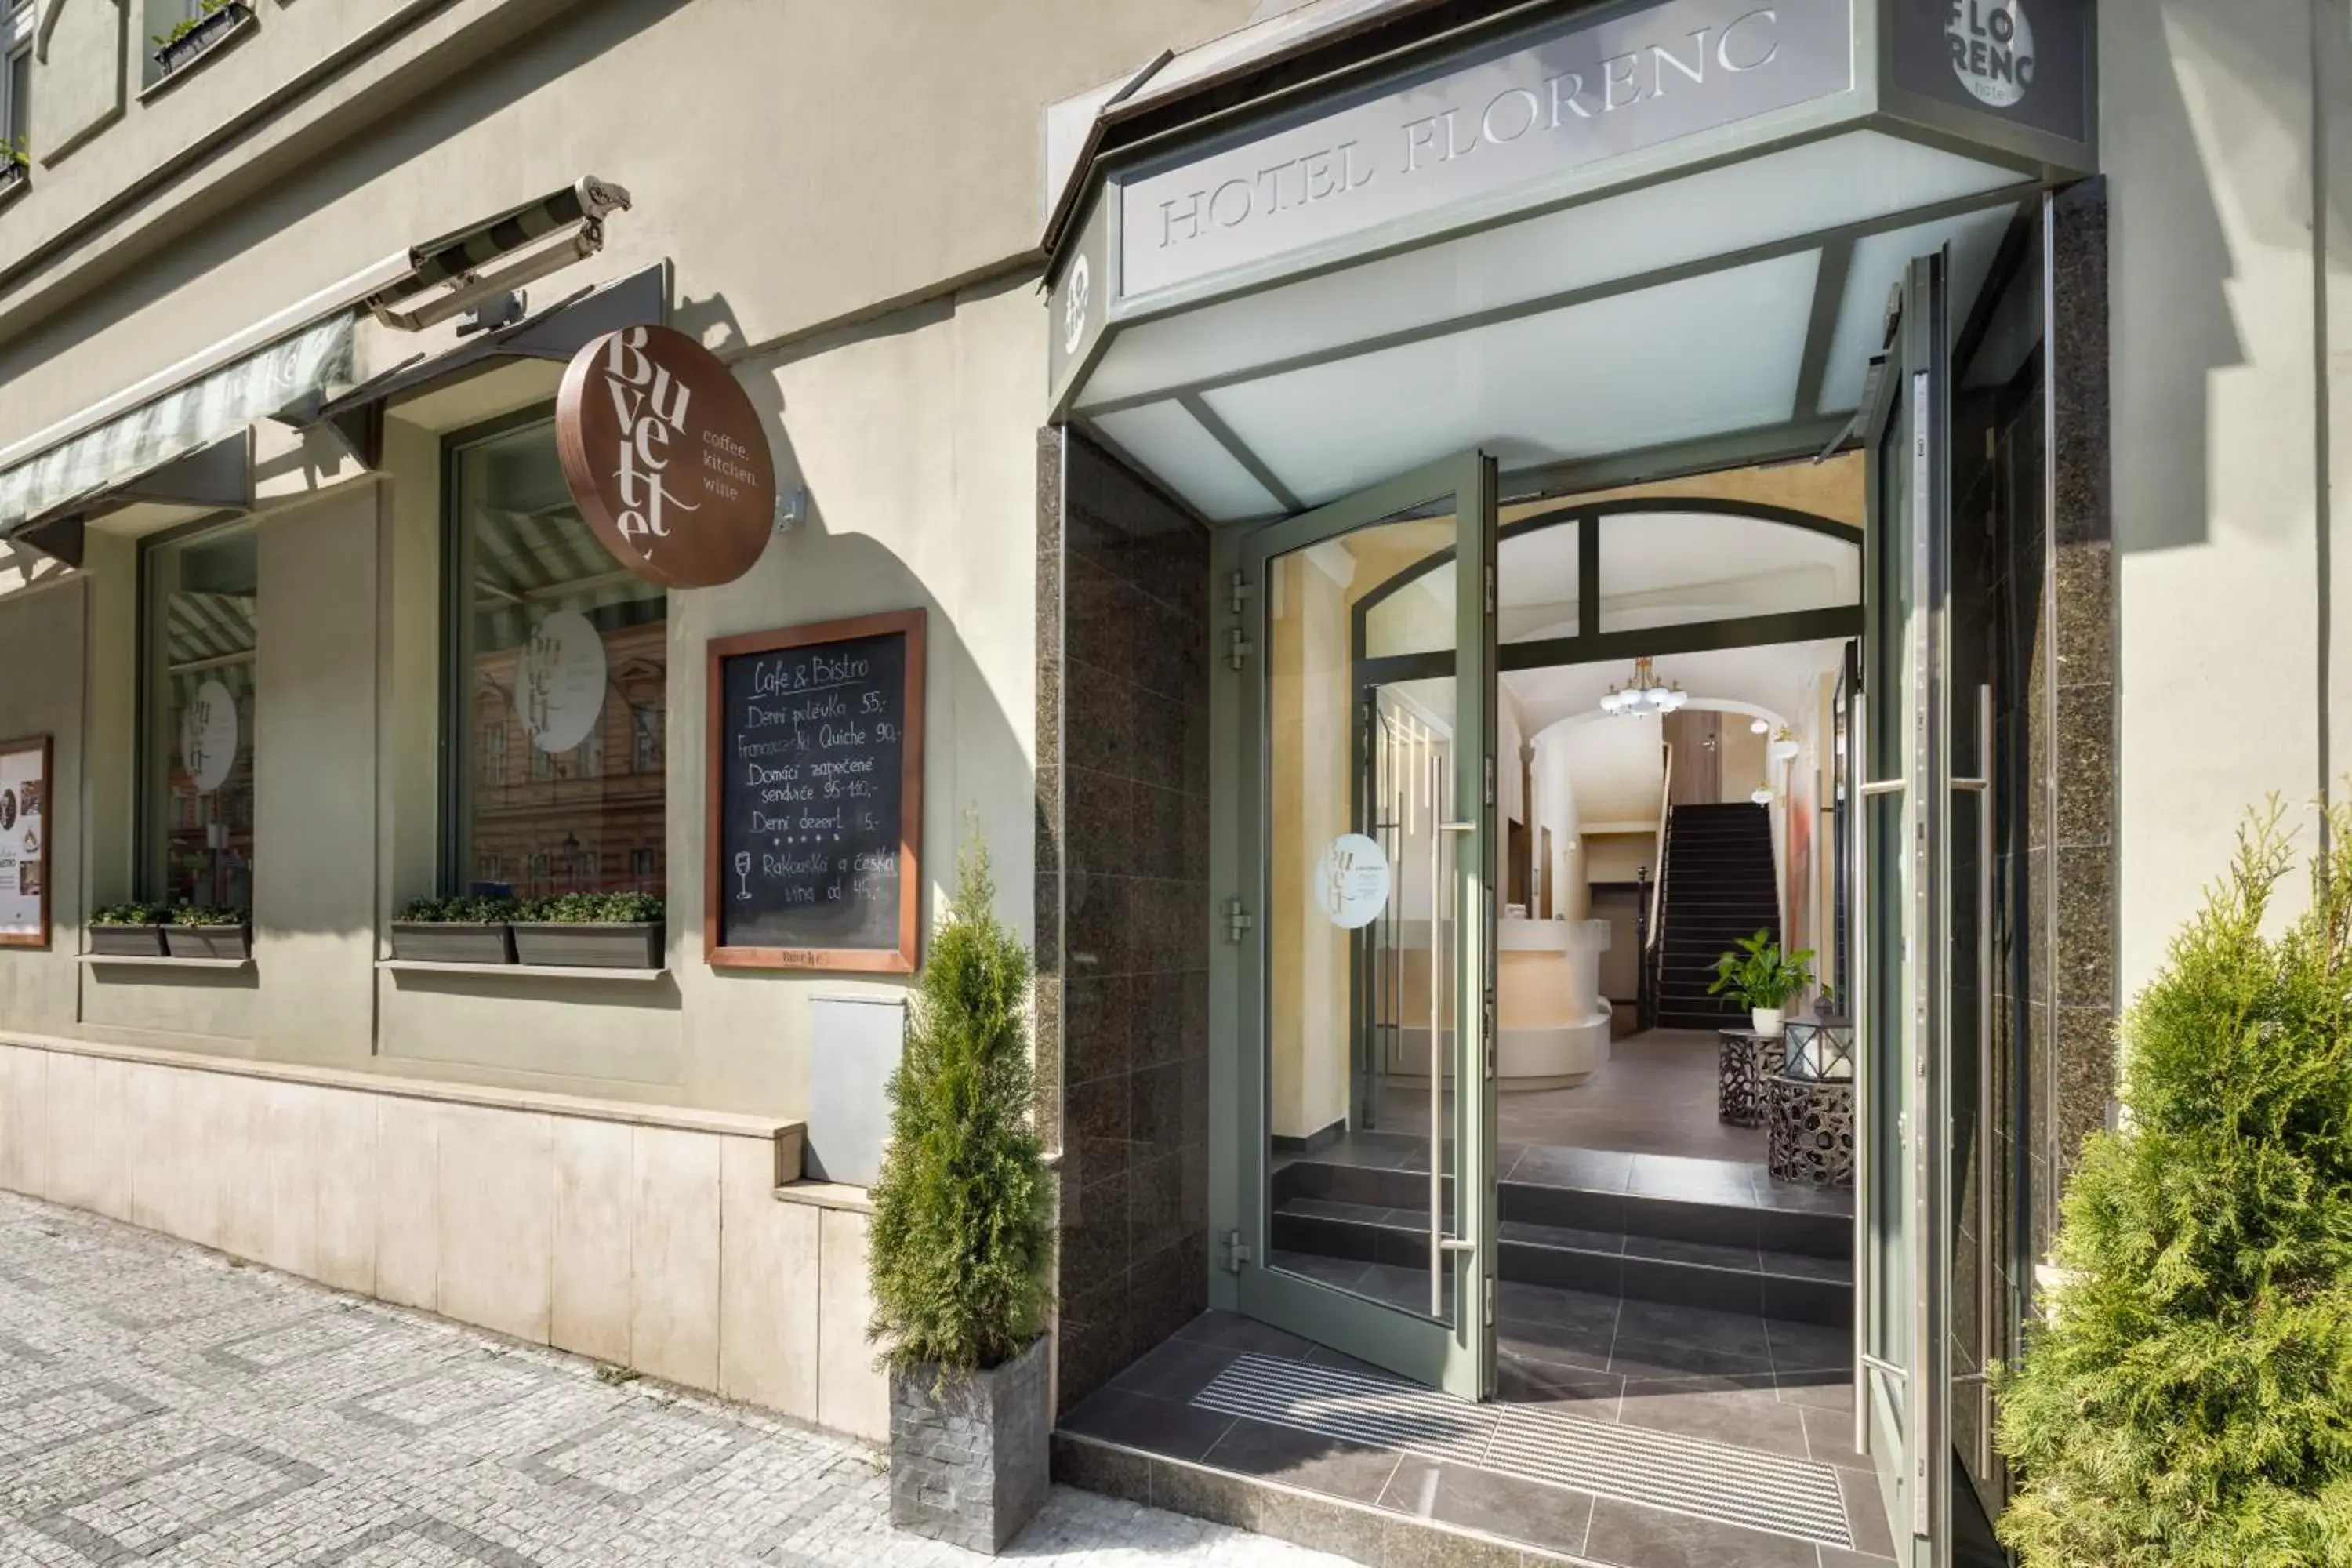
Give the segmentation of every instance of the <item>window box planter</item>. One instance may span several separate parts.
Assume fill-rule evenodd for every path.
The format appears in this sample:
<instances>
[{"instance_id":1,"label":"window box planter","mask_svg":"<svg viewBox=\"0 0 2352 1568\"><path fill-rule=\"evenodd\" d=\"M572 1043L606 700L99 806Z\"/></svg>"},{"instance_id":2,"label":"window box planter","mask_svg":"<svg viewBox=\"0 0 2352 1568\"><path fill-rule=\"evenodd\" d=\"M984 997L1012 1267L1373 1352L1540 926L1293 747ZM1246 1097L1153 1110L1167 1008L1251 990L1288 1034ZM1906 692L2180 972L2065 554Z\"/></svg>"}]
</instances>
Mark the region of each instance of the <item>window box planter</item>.
<instances>
[{"instance_id":1,"label":"window box planter","mask_svg":"<svg viewBox=\"0 0 2352 1568\"><path fill-rule=\"evenodd\" d=\"M90 952L94 956L161 958L166 954L164 928L159 924L94 924L87 928Z\"/></svg>"},{"instance_id":2,"label":"window box planter","mask_svg":"<svg viewBox=\"0 0 2352 1568\"><path fill-rule=\"evenodd\" d=\"M202 16L189 30L154 48L153 54L162 79L170 79L253 23L254 14L247 0L231 0Z\"/></svg>"},{"instance_id":3,"label":"window box planter","mask_svg":"<svg viewBox=\"0 0 2352 1568\"><path fill-rule=\"evenodd\" d=\"M406 962L507 965L516 962L510 927L505 921L394 921L390 928L395 959Z\"/></svg>"},{"instance_id":4,"label":"window box planter","mask_svg":"<svg viewBox=\"0 0 2352 1568\"><path fill-rule=\"evenodd\" d=\"M26 189L29 183L29 164L11 157L0 157L0 204L5 204Z\"/></svg>"},{"instance_id":5,"label":"window box planter","mask_svg":"<svg viewBox=\"0 0 2352 1568\"><path fill-rule=\"evenodd\" d=\"M171 958L226 961L244 961L250 957L251 927L246 925L200 926L172 925L163 928L167 953Z\"/></svg>"},{"instance_id":6,"label":"window box planter","mask_svg":"<svg viewBox=\"0 0 2352 1568\"><path fill-rule=\"evenodd\" d=\"M518 962L524 965L650 970L664 967L664 925L660 922L570 923L518 921L511 926Z\"/></svg>"}]
</instances>

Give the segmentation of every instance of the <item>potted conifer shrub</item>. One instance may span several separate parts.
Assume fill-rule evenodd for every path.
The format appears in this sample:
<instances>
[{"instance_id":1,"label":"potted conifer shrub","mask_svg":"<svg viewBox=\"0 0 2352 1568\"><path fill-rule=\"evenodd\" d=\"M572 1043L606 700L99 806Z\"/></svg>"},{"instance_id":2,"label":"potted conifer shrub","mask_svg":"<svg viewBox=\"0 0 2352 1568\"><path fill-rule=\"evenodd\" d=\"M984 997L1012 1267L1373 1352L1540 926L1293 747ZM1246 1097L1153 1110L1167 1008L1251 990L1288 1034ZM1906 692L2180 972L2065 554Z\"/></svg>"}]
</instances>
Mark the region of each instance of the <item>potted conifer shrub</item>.
<instances>
[{"instance_id":1,"label":"potted conifer shrub","mask_svg":"<svg viewBox=\"0 0 2352 1568\"><path fill-rule=\"evenodd\" d=\"M2121 1126L2092 1135L2064 1191L2054 1279L2020 1365L1999 1379L1999 1437L2018 1481L1999 1532L2029 1568L2157 1564L2171 1568L2239 1568L2352 1563L2352 811L2333 812L2307 912L2289 921L2273 917L2273 895L2294 859L2273 811L2243 832L2238 855L2122 1023Z\"/></svg>"},{"instance_id":2,"label":"potted conifer shrub","mask_svg":"<svg viewBox=\"0 0 2352 1568\"><path fill-rule=\"evenodd\" d=\"M513 899L470 896L446 899L419 899L404 907L390 927L395 960L404 962L502 965L515 962L509 922L518 908Z\"/></svg>"},{"instance_id":3,"label":"potted conifer shrub","mask_svg":"<svg viewBox=\"0 0 2352 1568\"><path fill-rule=\"evenodd\" d=\"M524 902L510 922L517 960L526 965L650 970L663 968L665 908L661 900L648 894L632 892L604 894L577 893Z\"/></svg>"},{"instance_id":4,"label":"potted conifer shrub","mask_svg":"<svg viewBox=\"0 0 2352 1568\"><path fill-rule=\"evenodd\" d=\"M139 901L131 901L106 906L93 912L89 927L89 952L94 955L108 957L163 957L166 952L163 923L169 915L168 906Z\"/></svg>"},{"instance_id":5,"label":"potted conifer shrub","mask_svg":"<svg viewBox=\"0 0 2352 1568\"><path fill-rule=\"evenodd\" d=\"M167 954L173 958L241 962L250 957L250 923L248 911L235 906L199 906L184 904L173 909L164 932Z\"/></svg>"},{"instance_id":6,"label":"potted conifer shrub","mask_svg":"<svg viewBox=\"0 0 2352 1568\"><path fill-rule=\"evenodd\" d=\"M1049 1378L1045 1337L1052 1240L1049 1189L1034 1119L1027 1017L1030 968L1026 948L996 919L987 855L975 837L961 857L952 910L932 937L900 1064L888 1082L892 1132L873 1198L869 1261L874 1312L869 1335L881 1342L890 1380L892 1520L895 1526L983 1552L1002 1552L1039 1509L1048 1489Z\"/></svg>"},{"instance_id":7,"label":"potted conifer shrub","mask_svg":"<svg viewBox=\"0 0 2352 1568\"><path fill-rule=\"evenodd\" d=\"M1708 994L1726 994L1750 1010L1752 1032L1760 1037L1776 1037L1782 1034L1786 1005L1813 983L1811 963L1815 953L1809 949L1785 955L1768 930L1759 930L1750 938L1740 939L1734 949L1719 955Z\"/></svg>"}]
</instances>

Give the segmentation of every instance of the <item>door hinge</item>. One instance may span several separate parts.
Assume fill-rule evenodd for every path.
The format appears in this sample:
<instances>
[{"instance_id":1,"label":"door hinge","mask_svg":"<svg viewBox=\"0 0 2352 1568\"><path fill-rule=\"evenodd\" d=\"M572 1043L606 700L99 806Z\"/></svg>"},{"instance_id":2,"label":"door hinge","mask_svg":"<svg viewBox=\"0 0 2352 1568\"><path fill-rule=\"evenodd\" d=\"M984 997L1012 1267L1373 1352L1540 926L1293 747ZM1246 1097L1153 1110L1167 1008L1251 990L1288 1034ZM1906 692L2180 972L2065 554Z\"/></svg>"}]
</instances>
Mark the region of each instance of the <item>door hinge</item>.
<instances>
[{"instance_id":1,"label":"door hinge","mask_svg":"<svg viewBox=\"0 0 2352 1568\"><path fill-rule=\"evenodd\" d=\"M1254 920L1240 898L1227 900L1223 911L1226 924L1226 939L1229 943L1237 944L1243 942L1246 935L1254 927Z\"/></svg>"},{"instance_id":2,"label":"door hinge","mask_svg":"<svg viewBox=\"0 0 2352 1568\"><path fill-rule=\"evenodd\" d=\"M1491 1327L1496 1321L1496 1282L1495 1275L1490 1271L1483 1275L1483 1302L1484 1322Z\"/></svg>"},{"instance_id":3,"label":"door hinge","mask_svg":"<svg viewBox=\"0 0 2352 1568\"><path fill-rule=\"evenodd\" d=\"M1495 757L1490 754L1485 759L1485 783L1484 787L1485 804L1491 807L1496 804L1496 769Z\"/></svg>"},{"instance_id":4,"label":"door hinge","mask_svg":"<svg viewBox=\"0 0 2352 1568\"><path fill-rule=\"evenodd\" d=\"M1239 1229L1227 1231L1223 1238L1224 1247L1223 1267L1228 1273L1239 1274L1251 1258L1251 1252Z\"/></svg>"},{"instance_id":5,"label":"door hinge","mask_svg":"<svg viewBox=\"0 0 2352 1568\"><path fill-rule=\"evenodd\" d=\"M1237 626L1227 629L1227 660L1232 668L1238 670L1244 668L1247 657L1253 650L1253 645L1242 628Z\"/></svg>"},{"instance_id":6,"label":"door hinge","mask_svg":"<svg viewBox=\"0 0 2352 1568\"><path fill-rule=\"evenodd\" d=\"M1243 572L1236 570L1229 575L1229 604L1231 613L1238 616L1244 612L1248 596L1253 591L1253 587Z\"/></svg>"},{"instance_id":7,"label":"door hinge","mask_svg":"<svg viewBox=\"0 0 2352 1568\"><path fill-rule=\"evenodd\" d=\"M1497 570L1495 563L1489 562L1485 568L1486 592L1486 613L1490 616L1496 614L1498 605L1497 594Z\"/></svg>"}]
</instances>

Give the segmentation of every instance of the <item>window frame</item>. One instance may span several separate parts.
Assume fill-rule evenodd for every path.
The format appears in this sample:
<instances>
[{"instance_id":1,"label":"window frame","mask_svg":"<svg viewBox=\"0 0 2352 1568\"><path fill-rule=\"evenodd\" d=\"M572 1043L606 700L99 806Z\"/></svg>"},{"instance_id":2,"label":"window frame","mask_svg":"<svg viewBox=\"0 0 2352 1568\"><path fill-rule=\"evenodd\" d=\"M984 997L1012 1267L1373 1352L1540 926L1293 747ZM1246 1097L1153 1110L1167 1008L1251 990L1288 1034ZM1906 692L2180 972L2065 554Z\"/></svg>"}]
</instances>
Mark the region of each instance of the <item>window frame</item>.
<instances>
[{"instance_id":1,"label":"window frame","mask_svg":"<svg viewBox=\"0 0 2352 1568\"><path fill-rule=\"evenodd\" d=\"M553 426L557 405L550 401L530 405L478 423L440 433L439 605L437 701L441 704L436 725L436 884L445 897L466 894L476 883L470 830L472 805L465 764L473 725L472 602L467 571L469 556L462 497L465 452L535 425ZM578 760L580 747L562 753L541 753L525 740L520 764L509 747L506 777L512 784L519 773L542 783L565 778L564 759ZM524 855L509 870L509 886L530 880L542 856ZM660 770L665 832L671 805L665 769ZM676 608L667 589L662 594L663 622L668 624ZM607 750L598 777L609 776L613 759ZM661 752L667 758L667 734L661 738ZM542 763L548 771L543 777L535 771Z\"/></svg>"},{"instance_id":2,"label":"window frame","mask_svg":"<svg viewBox=\"0 0 2352 1568\"><path fill-rule=\"evenodd\" d=\"M156 661L167 650L161 641L153 597L154 562L160 551L248 528L255 533L257 553L261 549L260 517L256 513L223 511L155 531L138 540L133 582L134 629L132 828L130 891L134 899L163 901L168 893L156 859L173 832L156 792L153 747L176 739L157 734L161 715ZM262 629L257 559L255 675L256 729L260 691L258 657ZM249 826L258 856L258 798L251 805L254 820ZM257 911L247 912L258 923Z\"/></svg>"},{"instance_id":3,"label":"window frame","mask_svg":"<svg viewBox=\"0 0 2352 1568\"><path fill-rule=\"evenodd\" d=\"M31 94L31 67L41 8L38 0L0 0L0 142L13 139L12 128L20 110L12 86L16 64L20 58L27 61L26 92L27 106ZM29 147L32 132L28 107L22 109L25 116L26 178L29 180L31 156Z\"/></svg>"}]
</instances>

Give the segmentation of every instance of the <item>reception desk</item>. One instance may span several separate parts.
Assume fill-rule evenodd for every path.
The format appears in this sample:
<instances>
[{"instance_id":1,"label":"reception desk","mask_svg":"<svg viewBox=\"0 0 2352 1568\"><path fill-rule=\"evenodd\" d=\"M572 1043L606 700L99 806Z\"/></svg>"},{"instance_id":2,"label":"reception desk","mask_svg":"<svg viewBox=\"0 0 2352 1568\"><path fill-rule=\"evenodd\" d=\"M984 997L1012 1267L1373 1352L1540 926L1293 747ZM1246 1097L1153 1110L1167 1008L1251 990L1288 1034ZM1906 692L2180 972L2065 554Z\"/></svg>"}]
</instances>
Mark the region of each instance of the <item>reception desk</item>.
<instances>
[{"instance_id":1,"label":"reception desk","mask_svg":"<svg viewBox=\"0 0 2352 1568\"><path fill-rule=\"evenodd\" d=\"M1599 959L1612 943L1611 923L1595 920L1574 921L1506 918L1498 922L1496 1074L1503 1092L1563 1088L1581 1083L1610 1058L1611 1005L1599 994Z\"/></svg>"}]
</instances>

